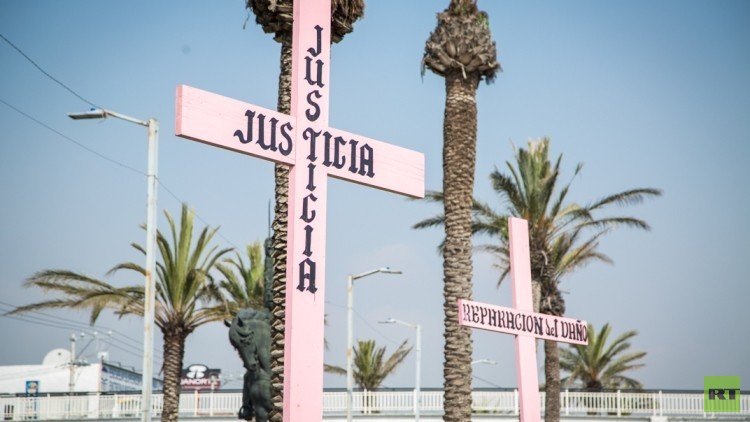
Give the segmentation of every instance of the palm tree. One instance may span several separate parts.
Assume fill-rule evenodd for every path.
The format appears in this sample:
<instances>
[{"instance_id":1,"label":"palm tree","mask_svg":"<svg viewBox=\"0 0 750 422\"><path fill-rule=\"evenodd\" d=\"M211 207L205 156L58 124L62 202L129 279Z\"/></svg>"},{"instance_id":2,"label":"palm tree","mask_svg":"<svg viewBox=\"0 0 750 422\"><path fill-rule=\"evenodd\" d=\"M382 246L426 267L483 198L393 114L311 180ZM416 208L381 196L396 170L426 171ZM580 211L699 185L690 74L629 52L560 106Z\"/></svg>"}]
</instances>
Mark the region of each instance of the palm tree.
<instances>
[{"instance_id":1,"label":"palm tree","mask_svg":"<svg viewBox=\"0 0 750 422\"><path fill-rule=\"evenodd\" d=\"M446 10L438 14L436 27L427 40L422 63L422 73L427 69L445 78L446 94L443 133L443 190L447 199L444 204L445 225L444 274L444 334L445 340L444 355L444 421L465 421L471 418L471 359L472 352L471 331L458 325L456 302L459 298L470 299L472 294L471 227L471 211L475 166L477 120L476 91L481 80L491 82L500 68L496 58L496 48L491 36L487 14L479 10L475 0L451 0Z\"/></svg>"},{"instance_id":2,"label":"palm tree","mask_svg":"<svg viewBox=\"0 0 750 422\"><path fill-rule=\"evenodd\" d=\"M565 311L565 304L558 287L560 281L567 274L593 261L613 262L598 250L600 238L616 227L623 226L648 230L648 223L632 217L610 216L596 219L594 215L613 205L633 205L641 202L646 198L660 195L661 191L651 188L641 188L628 190L610 195L585 206L566 202L572 179L560 189L558 185L562 155L558 157L554 164L549 160L549 138L536 142L529 142L528 149L521 148L516 151L515 165L506 161L509 173L504 173L496 169L490 176L493 188L507 207L505 212L497 212L488 205L478 201L473 202L473 211L472 233L489 235L499 242L481 247L497 255L501 271L500 282L509 273L507 220L510 215L526 219L529 223L531 269L535 311L551 315L562 316ZM545 421L559 421L559 401L560 381L558 347L554 341L545 341L545 374L546 402ZM416 224L415 228L438 226L446 222L442 214ZM429 192L427 198L433 202L445 202L441 192ZM580 171L583 165L579 164L574 173L574 178Z\"/></svg>"},{"instance_id":3,"label":"palm tree","mask_svg":"<svg viewBox=\"0 0 750 422\"><path fill-rule=\"evenodd\" d=\"M214 269L218 260L231 249L217 250L216 246L208 247L217 230L204 228L193 244L193 227L194 213L183 203L179 229L170 214L165 211L171 234L171 243L161 232L157 231L157 244L162 260L157 264L155 323L163 333L163 387L164 399L162 421L177 421L180 389L180 381L186 338L198 327L207 323L223 319L225 311L224 305L211 305L212 293L210 272ZM94 323L104 309L112 309L119 316L129 315L144 316L144 289L140 281L131 286L119 287L77 272L62 270L45 270L37 273L27 280L25 285L62 294L62 298L48 300L16 308L12 313L20 313L47 308L65 308L87 310L91 311L90 322ZM145 269L137 263L127 262L114 266L108 274L127 269L145 277ZM136 243L131 245L145 255L145 249Z\"/></svg>"},{"instance_id":4,"label":"palm tree","mask_svg":"<svg viewBox=\"0 0 750 422\"><path fill-rule=\"evenodd\" d=\"M388 376L394 372L396 368L400 365L413 348L407 346L407 341L405 341L399 346L397 350L386 359L385 357L386 347L377 347L374 340L358 341L358 345L354 347L354 362L353 376L354 380L360 388L370 391L377 389ZM326 365L324 369L328 372L346 376L346 369L336 366Z\"/></svg>"},{"instance_id":5,"label":"palm tree","mask_svg":"<svg viewBox=\"0 0 750 422\"><path fill-rule=\"evenodd\" d=\"M216 267L223 277L217 287L217 299L224 303L226 308L226 318L232 318L241 309L245 308L264 309L264 268L262 247L259 241L246 246L245 255L247 263L239 253L235 251L235 257L226 259L222 262L217 263Z\"/></svg>"},{"instance_id":6,"label":"palm tree","mask_svg":"<svg viewBox=\"0 0 750 422\"><path fill-rule=\"evenodd\" d=\"M288 198L288 183L289 169L286 165L275 164L275 201L272 248L273 276L271 324L272 344L272 380L274 408L269 416L272 421L282 421L283 391L283 350L285 327L286 258ZM290 114L291 109L293 0L246 0L246 7L256 15L256 21L266 33L274 33L274 39L281 44L280 61L280 71L278 85L277 110L282 113ZM353 24L364 15L364 0L332 0L331 21L331 42L336 43L341 41L345 35L353 31Z\"/></svg>"},{"instance_id":7,"label":"palm tree","mask_svg":"<svg viewBox=\"0 0 750 422\"><path fill-rule=\"evenodd\" d=\"M640 361L647 353L645 352L634 352L626 353L631 346L629 340L638 334L636 330L627 331L616 338L608 345L607 341L612 329L608 323L601 328L598 335L592 324L588 324L588 345L571 345L567 348L560 348L561 357L560 364L561 368L570 374L562 380L567 385L573 385L576 381L589 391L601 391L605 389L617 389L621 388L642 389L642 384L638 381L622 374L646 365Z\"/></svg>"}]
</instances>

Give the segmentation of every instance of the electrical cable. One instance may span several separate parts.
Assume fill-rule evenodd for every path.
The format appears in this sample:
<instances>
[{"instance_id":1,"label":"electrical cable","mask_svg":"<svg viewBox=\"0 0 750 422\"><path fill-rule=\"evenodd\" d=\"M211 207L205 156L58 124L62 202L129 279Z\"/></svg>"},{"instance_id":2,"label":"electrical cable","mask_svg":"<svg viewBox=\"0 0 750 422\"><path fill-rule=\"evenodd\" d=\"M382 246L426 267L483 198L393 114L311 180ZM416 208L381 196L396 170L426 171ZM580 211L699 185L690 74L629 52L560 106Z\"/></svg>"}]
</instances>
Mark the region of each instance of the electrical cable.
<instances>
[{"instance_id":1,"label":"electrical cable","mask_svg":"<svg viewBox=\"0 0 750 422\"><path fill-rule=\"evenodd\" d=\"M133 167L109 157L87 146L64 134L48 125L0 98L0 102L30 120L47 129L61 137L73 143L83 149L103 159L128 170L145 177L147 175L141 171L136 169Z\"/></svg>"},{"instance_id":2,"label":"electrical cable","mask_svg":"<svg viewBox=\"0 0 750 422\"><path fill-rule=\"evenodd\" d=\"M81 326L83 330L84 329L99 328L97 329L103 330L110 331L119 335L135 343L139 346L143 345L142 341L138 340L110 327L98 325L89 325L75 320L46 313L42 312L38 310L27 311L27 312L42 315L42 316L51 318L55 321L52 322L62 321ZM19 307L19 306L0 300L0 305L4 305L11 308L15 309Z\"/></svg>"},{"instance_id":3,"label":"electrical cable","mask_svg":"<svg viewBox=\"0 0 750 422\"><path fill-rule=\"evenodd\" d=\"M103 159L137 174L141 176L147 176L145 173L119 161L101 153L66 135L18 108L0 98L0 102L28 119L49 130L66 140ZM157 183L170 195L180 203L186 203L165 184L157 177ZM216 233L225 241L237 250L241 249L237 245L222 234L218 227ZM211 227L212 225L197 213L193 210L194 215L207 226Z\"/></svg>"},{"instance_id":4,"label":"electrical cable","mask_svg":"<svg viewBox=\"0 0 750 422\"><path fill-rule=\"evenodd\" d=\"M186 203L179 197L170 189L157 177L157 183L170 195L176 200L180 203ZM222 234L217 226L216 233L217 235L230 245L237 250L242 250L237 245L227 238ZM210 224L193 210L194 215L204 224L209 227L212 225Z\"/></svg>"},{"instance_id":5,"label":"electrical cable","mask_svg":"<svg viewBox=\"0 0 750 422\"><path fill-rule=\"evenodd\" d=\"M500 386L485 379L478 376L472 374L472 378L476 379L485 383L491 386L498 388L504 388Z\"/></svg>"},{"instance_id":6,"label":"electrical cable","mask_svg":"<svg viewBox=\"0 0 750 422\"><path fill-rule=\"evenodd\" d=\"M82 144L54 129L1 99L2 103L19 113L50 130L62 137L74 143L92 153L104 159L122 167L135 172L146 177L146 174L132 167L102 154ZM65 89L76 97L95 108L101 109L104 108L90 101L79 94L71 88L54 77L46 71L37 63L16 45L0 33L0 37L3 40L20 54L43 74L50 79ZM184 201L175 194L157 178L158 183L172 196L179 202L184 203ZM227 238L217 229L217 234L224 240L235 248L239 249L236 245ZM195 213L196 217L206 225L211 226L208 222Z\"/></svg>"},{"instance_id":7,"label":"electrical cable","mask_svg":"<svg viewBox=\"0 0 750 422\"><path fill-rule=\"evenodd\" d=\"M140 353L136 353L122 348L105 340L106 339L102 339L101 341L106 344L125 353L129 354L140 359L144 358L143 357ZM163 363L163 359L162 358L158 358L154 355L154 362L155 364L159 364Z\"/></svg>"},{"instance_id":8,"label":"electrical cable","mask_svg":"<svg viewBox=\"0 0 750 422\"><path fill-rule=\"evenodd\" d=\"M25 53L18 47L4 36L0 33L0 37L9 45L19 53L43 74L81 100L95 108L103 108L88 100L60 81L54 77L46 71Z\"/></svg>"},{"instance_id":9,"label":"electrical cable","mask_svg":"<svg viewBox=\"0 0 750 422\"><path fill-rule=\"evenodd\" d=\"M379 335L384 339L394 345L398 346L400 343L395 342L376 328L360 314L356 310L352 309L354 315L363 322L373 331ZM326 304L336 307L340 308L345 309L345 307L341 305L328 301L326 301Z\"/></svg>"},{"instance_id":10,"label":"electrical cable","mask_svg":"<svg viewBox=\"0 0 750 422\"><path fill-rule=\"evenodd\" d=\"M52 328L77 331L89 331L85 333L93 336L93 332L88 328L84 328L68 325L64 323L47 320L39 317L21 314L19 315L12 315L2 314L0 317L3 317L15 320ZM99 340L111 344L112 341L119 342L121 346L114 345L117 349L129 348L131 355L133 350L137 351L138 353L142 352L142 343L139 348L114 337L100 337ZM159 359L163 358L160 352L154 350L154 356ZM6 311L6 309L0 309L1 310Z\"/></svg>"}]
</instances>

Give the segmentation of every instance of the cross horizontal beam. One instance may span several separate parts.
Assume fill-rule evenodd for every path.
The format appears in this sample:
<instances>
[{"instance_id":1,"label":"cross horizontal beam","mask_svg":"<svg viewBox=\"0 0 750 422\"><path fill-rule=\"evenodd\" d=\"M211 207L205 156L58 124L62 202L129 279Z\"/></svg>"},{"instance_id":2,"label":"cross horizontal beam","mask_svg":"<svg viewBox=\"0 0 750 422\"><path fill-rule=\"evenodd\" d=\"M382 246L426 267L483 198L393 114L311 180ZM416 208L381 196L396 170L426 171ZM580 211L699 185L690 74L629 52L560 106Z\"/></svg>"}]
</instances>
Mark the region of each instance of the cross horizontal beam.
<instances>
[{"instance_id":1,"label":"cross horizontal beam","mask_svg":"<svg viewBox=\"0 0 750 422\"><path fill-rule=\"evenodd\" d=\"M290 166L295 164L296 119L291 116L241 101L185 85L177 87L176 102L176 135L185 138ZM304 128L303 136L307 141L308 155L321 163L329 176L416 198L424 198L424 154L387 143L322 125L312 123Z\"/></svg>"},{"instance_id":2,"label":"cross horizontal beam","mask_svg":"<svg viewBox=\"0 0 750 422\"><path fill-rule=\"evenodd\" d=\"M587 344L587 325L585 321L530 312L473 301L459 299L459 324L480 329L561 342L583 345Z\"/></svg>"}]
</instances>

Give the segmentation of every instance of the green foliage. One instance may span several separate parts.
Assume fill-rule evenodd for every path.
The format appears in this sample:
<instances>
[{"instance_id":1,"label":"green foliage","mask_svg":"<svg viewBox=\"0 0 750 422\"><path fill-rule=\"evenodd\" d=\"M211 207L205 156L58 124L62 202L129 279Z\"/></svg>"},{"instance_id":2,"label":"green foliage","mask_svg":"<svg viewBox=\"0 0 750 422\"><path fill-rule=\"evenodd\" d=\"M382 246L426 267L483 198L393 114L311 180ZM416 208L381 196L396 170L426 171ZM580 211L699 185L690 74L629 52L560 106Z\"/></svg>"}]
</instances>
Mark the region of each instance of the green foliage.
<instances>
[{"instance_id":1,"label":"green foliage","mask_svg":"<svg viewBox=\"0 0 750 422\"><path fill-rule=\"evenodd\" d=\"M194 213L183 203L179 228L169 212L165 212L170 231L169 238L157 230L157 245L161 261L156 263L156 288L155 323L164 331L177 326L186 333L192 332L197 326L223 318L223 306L208 306L217 292L210 273L214 269L219 259L232 249L220 249L209 245L217 229L202 228L197 240L193 243ZM70 270L43 270L33 275L24 283L28 287L36 287L48 292L60 293L61 297L19 307L11 313L17 313L48 308L87 309L91 311L90 322L94 324L103 309L111 309L118 315L133 315L142 316L144 312L144 290L142 278L147 273L140 264L125 262L112 267L108 274L123 270L136 273L139 277L131 286L117 287L109 283ZM145 255L145 250L141 245L133 243L132 247Z\"/></svg>"},{"instance_id":2,"label":"green foliage","mask_svg":"<svg viewBox=\"0 0 750 422\"><path fill-rule=\"evenodd\" d=\"M532 257L541 255L543 263L549 271L547 279L556 286L561 277L592 261L612 262L610 258L598 251L599 239L613 229L622 226L649 230L649 225L645 221L631 217L619 216L595 217L596 214L613 205L620 206L638 204L646 198L661 195L661 191L651 188L631 189L607 196L584 206L567 200L571 184L582 168L582 164L578 164L571 180L561 186L559 182L562 154L553 164L549 158L549 139L545 138L539 141L528 143L527 149L520 148L515 151L515 163L506 162L507 172L503 172L496 168L490 175L492 186L505 208L499 212L489 205L474 198L473 206L472 235L487 235L498 243L480 245L479 249L496 254L501 272L499 283L509 274L507 219L512 216L528 220ZM413 225L417 229L440 226L444 225L444 216L440 214ZM427 192L426 199L432 202L443 202L443 192ZM543 269L534 267L532 262L532 271L539 275ZM442 252L442 243L439 248Z\"/></svg>"},{"instance_id":3,"label":"green foliage","mask_svg":"<svg viewBox=\"0 0 750 422\"><path fill-rule=\"evenodd\" d=\"M241 254L235 251L235 257L226 259L216 265L223 278L219 284L221 292L218 300L224 303L227 309L227 317L231 318L241 309L249 307L258 310L263 309L264 280L265 270L262 247L259 241L247 246L245 252L246 261Z\"/></svg>"},{"instance_id":4,"label":"green foliage","mask_svg":"<svg viewBox=\"0 0 750 422\"><path fill-rule=\"evenodd\" d=\"M623 374L627 372L645 366L641 361L647 352L627 352L631 345L629 340L638 334L635 330L624 332L607 345L607 341L611 331L609 324L605 324L598 333L590 323L588 329L588 345L570 345L566 348L560 348L561 357L560 364L562 369L570 374L561 380L567 385L572 385L577 382L589 390L594 390L626 388L641 389L643 384Z\"/></svg>"},{"instance_id":5,"label":"green foliage","mask_svg":"<svg viewBox=\"0 0 750 422\"><path fill-rule=\"evenodd\" d=\"M394 372L410 352L412 348L407 346L407 341L404 341L392 355L385 359L386 347L377 347L374 340L359 341L358 345L354 347L353 372L353 377L355 382L359 387L370 391L378 388L382 383L384 379ZM342 375L346 375L346 369L337 366L325 365L325 371L331 373Z\"/></svg>"}]
</instances>

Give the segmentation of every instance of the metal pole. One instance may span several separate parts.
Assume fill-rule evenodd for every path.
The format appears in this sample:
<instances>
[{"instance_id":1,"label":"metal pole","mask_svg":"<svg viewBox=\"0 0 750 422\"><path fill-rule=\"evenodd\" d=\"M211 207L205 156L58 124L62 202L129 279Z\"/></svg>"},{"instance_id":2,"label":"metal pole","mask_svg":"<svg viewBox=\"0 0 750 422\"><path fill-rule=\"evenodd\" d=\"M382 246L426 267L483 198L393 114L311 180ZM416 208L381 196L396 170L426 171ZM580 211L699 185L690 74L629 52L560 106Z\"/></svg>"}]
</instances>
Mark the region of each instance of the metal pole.
<instances>
[{"instance_id":1,"label":"metal pole","mask_svg":"<svg viewBox=\"0 0 750 422\"><path fill-rule=\"evenodd\" d=\"M419 421L420 417L421 397L421 331L421 327L418 323L416 326L416 371L415 388L416 400L415 417L415 421Z\"/></svg>"},{"instance_id":2,"label":"metal pole","mask_svg":"<svg viewBox=\"0 0 750 422\"><path fill-rule=\"evenodd\" d=\"M148 196L147 201L147 223L145 292L144 315L144 345L141 411L141 422L151 422L151 413L153 369L153 348L154 326L155 284L154 280L155 270L156 228L157 173L158 137L158 121L152 118L148 120L148 160L147 183Z\"/></svg>"},{"instance_id":3,"label":"metal pole","mask_svg":"<svg viewBox=\"0 0 750 422\"><path fill-rule=\"evenodd\" d=\"M75 389L75 378L76 344L76 339L75 334L71 334L70 341L70 350L69 373L69 393L73 393Z\"/></svg>"},{"instance_id":4,"label":"metal pole","mask_svg":"<svg viewBox=\"0 0 750 422\"><path fill-rule=\"evenodd\" d=\"M347 390L347 403L346 408L347 422L352 422L353 392L353 375L352 371L353 349L353 275L349 274L347 278L347 339L346 362Z\"/></svg>"}]
</instances>

